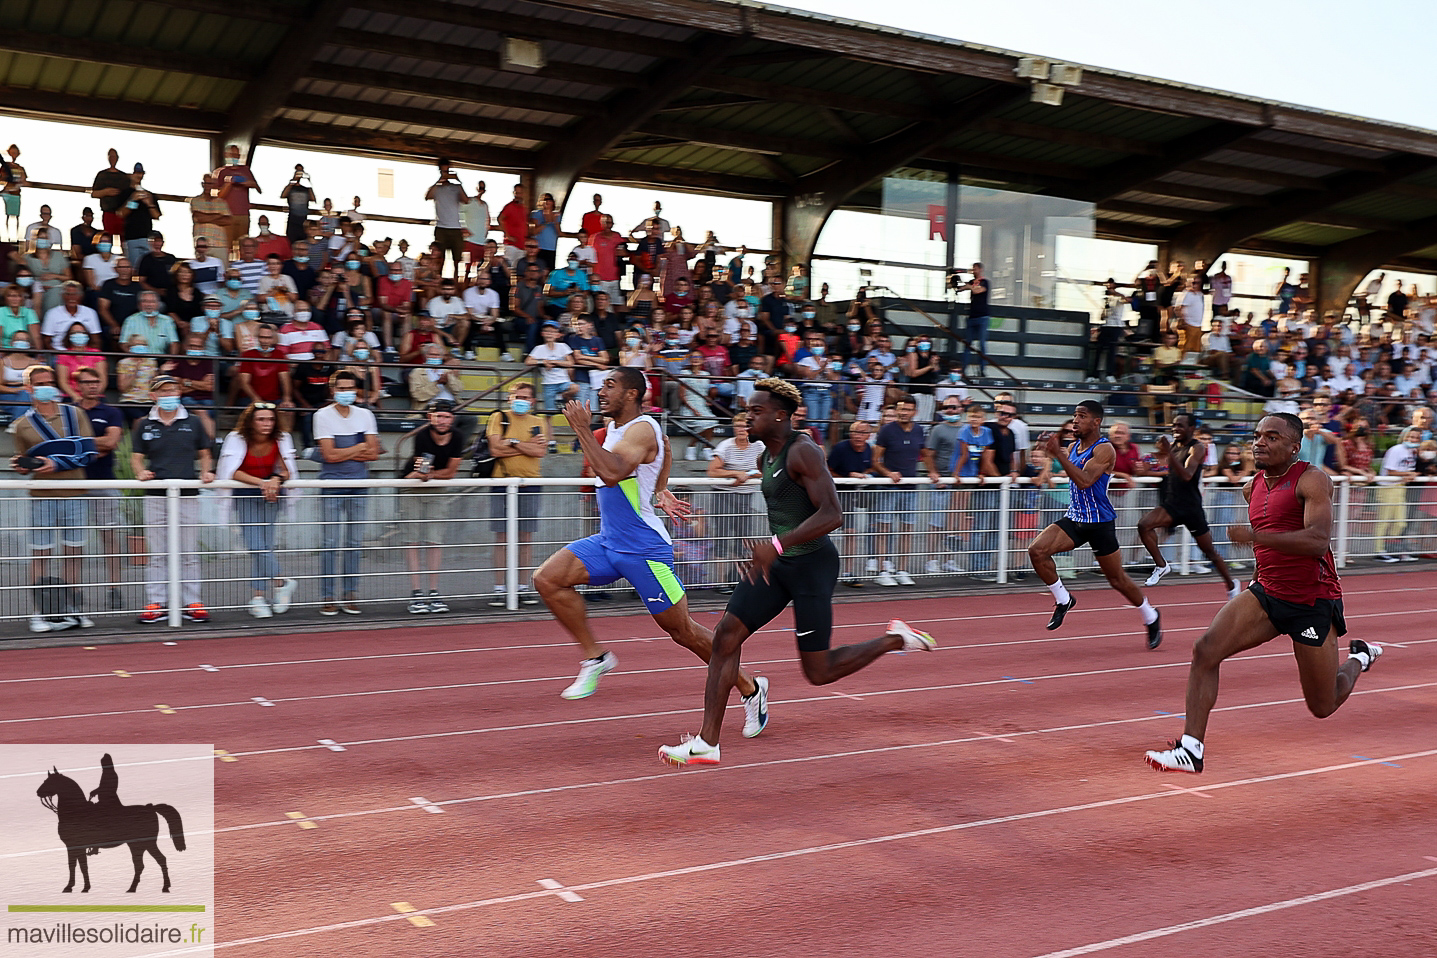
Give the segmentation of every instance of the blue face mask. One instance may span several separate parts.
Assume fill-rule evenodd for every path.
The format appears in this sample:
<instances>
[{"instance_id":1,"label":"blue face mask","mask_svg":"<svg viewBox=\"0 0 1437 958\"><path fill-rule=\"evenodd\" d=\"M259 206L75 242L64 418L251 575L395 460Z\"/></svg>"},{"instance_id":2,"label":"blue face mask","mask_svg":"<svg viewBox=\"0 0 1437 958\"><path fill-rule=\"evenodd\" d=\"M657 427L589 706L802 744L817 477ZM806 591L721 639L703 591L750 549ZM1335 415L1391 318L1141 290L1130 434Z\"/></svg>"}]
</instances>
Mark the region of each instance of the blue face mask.
<instances>
[{"instance_id":1,"label":"blue face mask","mask_svg":"<svg viewBox=\"0 0 1437 958\"><path fill-rule=\"evenodd\" d=\"M16 284L24 288L32 287L34 280L33 276L20 276L15 279Z\"/></svg>"},{"instance_id":2,"label":"blue face mask","mask_svg":"<svg viewBox=\"0 0 1437 958\"><path fill-rule=\"evenodd\" d=\"M32 393L33 399L38 402L56 402L60 397L60 392L57 387L50 385L41 385L33 388Z\"/></svg>"},{"instance_id":3,"label":"blue face mask","mask_svg":"<svg viewBox=\"0 0 1437 958\"><path fill-rule=\"evenodd\" d=\"M310 257L306 255L303 256L294 256L293 258L294 262L301 264L309 263Z\"/></svg>"},{"instance_id":4,"label":"blue face mask","mask_svg":"<svg viewBox=\"0 0 1437 958\"><path fill-rule=\"evenodd\" d=\"M930 351L932 347L931 343L925 342L917 344L917 349L921 352L926 352Z\"/></svg>"},{"instance_id":5,"label":"blue face mask","mask_svg":"<svg viewBox=\"0 0 1437 958\"><path fill-rule=\"evenodd\" d=\"M352 406L357 398L357 392L354 390L342 390L334 393L335 402L339 405L347 407Z\"/></svg>"},{"instance_id":6,"label":"blue face mask","mask_svg":"<svg viewBox=\"0 0 1437 958\"><path fill-rule=\"evenodd\" d=\"M37 249L42 250L48 249L52 246L52 242L48 239L38 239L36 242Z\"/></svg>"},{"instance_id":7,"label":"blue face mask","mask_svg":"<svg viewBox=\"0 0 1437 958\"><path fill-rule=\"evenodd\" d=\"M952 423L957 423L961 421L963 417L960 413L943 413L942 416L945 422Z\"/></svg>"},{"instance_id":8,"label":"blue face mask","mask_svg":"<svg viewBox=\"0 0 1437 958\"><path fill-rule=\"evenodd\" d=\"M525 399L516 399L511 402L511 411L517 415L526 415L531 411L533 404L531 400Z\"/></svg>"},{"instance_id":9,"label":"blue face mask","mask_svg":"<svg viewBox=\"0 0 1437 958\"><path fill-rule=\"evenodd\" d=\"M237 279L227 279L225 282L226 287L232 290L239 290L243 285L241 280L236 278Z\"/></svg>"},{"instance_id":10,"label":"blue face mask","mask_svg":"<svg viewBox=\"0 0 1437 958\"><path fill-rule=\"evenodd\" d=\"M359 260L347 260L345 264L347 270L358 270L360 265Z\"/></svg>"},{"instance_id":11,"label":"blue face mask","mask_svg":"<svg viewBox=\"0 0 1437 958\"><path fill-rule=\"evenodd\" d=\"M443 365L444 361L443 357L427 357L425 361L426 365L431 366L439 366Z\"/></svg>"},{"instance_id":12,"label":"blue face mask","mask_svg":"<svg viewBox=\"0 0 1437 958\"><path fill-rule=\"evenodd\" d=\"M77 333L69 334L69 342L74 345L84 345L89 342L90 338L87 333Z\"/></svg>"},{"instance_id":13,"label":"blue face mask","mask_svg":"<svg viewBox=\"0 0 1437 958\"><path fill-rule=\"evenodd\" d=\"M365 360L369 358L370 354L370 350L365 348L357 348L352 351L353 358L357 360Z\"/></svg>"},{"instance_id":14,"label":"blue face mask","mask_svg":"<svg viewBox=\"0 0 1437 958\"><path fill-rule=\"evenodd\" d=\"M161 410L168 411L176 411L181 405L181 399L177 396L164 396L157 399L156 404Z\"/></svg>"},{"instance_id":15,"label":"blue face mask","mask_svg":"<svg viewBox=\"0 0 1437 958\"><path fill-rule=\"evenodd\" d=\"M126 209L134 210L138 208L138 201L131 200L126 203Z\"/></svg>"},{"instance_id":16,"label":"blue face mask","mask_svg":"<svg viewBox=\"0 0 1437 958\"><path fill-rule=\"evenodd\" d=\"M812 354L821 358L826 353L826 346L815 346L809 347Z\"/></svg>"},{"instance_id":17,"label":"blue face mask","mask_svg":"<svg viewBox=\"0 0 1437 958\"><path fill-rule=\"evenodd\" d=\"M113 247L113 243L99 243L96 248L101 253L108 253L112 251Z\"/></svg>"},{"instance_id":18,"label":"blue face mask","mask_svg":"<svg viewBox=\"0 0 1437 958\"><path fill-rule=\"evenodd\" d=\"M200 357L206 355L203 349L190 348L186 350L186 355L192 357Z\"/></svg>"},{"instance_id":19,"label":"blue face mask","mask_svg":"<svg viewBox=\"0 0 1437 958\"><path fill-rule=\"evenodd\" d=\"M242 311L242 317L246 320L257 320L260 314L257 309L246 309Z\"/></svg>"}]
</instances>

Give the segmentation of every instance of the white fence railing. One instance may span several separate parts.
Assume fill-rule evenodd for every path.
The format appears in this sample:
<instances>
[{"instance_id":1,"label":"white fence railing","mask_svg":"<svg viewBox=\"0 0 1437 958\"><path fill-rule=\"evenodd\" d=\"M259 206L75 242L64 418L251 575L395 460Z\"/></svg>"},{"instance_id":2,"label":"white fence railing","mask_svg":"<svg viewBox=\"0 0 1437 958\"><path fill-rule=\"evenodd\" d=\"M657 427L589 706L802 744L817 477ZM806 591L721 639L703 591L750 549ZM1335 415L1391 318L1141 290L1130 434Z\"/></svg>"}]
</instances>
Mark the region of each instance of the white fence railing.
<instances>
[{"instance_id":1,"label":"white fence railing","mask_svg":"<svg viewBox=\"0 0 1437 958\"><path fill-rule=\"evenodd\" d=\"M76 486L56 480L0 482L0 597L0 635L19 636L32 616L132 617L156 605L162 622L178 627L191 601L220 616L244 615L256 590L271 596L275 578L298 581L291 617L349 600L361 612L410 601L415 590L435 591L459 613L538 604L529 586L534 568L566 543L598 531L591 479L547 479L292 481L284 506L266 511L236 483L85 481L82 497L46 497ZM1065 483L1038 489L1025 480L879 482L838 480L846 525L834 537L843 557L842 578L847 584L873 587L886 569L906 572L918 587L950 585L963 578L1005 583L1030 575L1025 549L1037 531L1061 516L1068 505ZM757 483L675 477L672 487L695 504L695 522L672 529L679 576L690 590L727 589L737 581L747 539L768 535ZM1422 481L1390 486L1337 480L1333 549L1340 565L1379 554L1414 556L1437 553L1437 484ZM1137 540L1136 521L1156 504L1155 478L1111 486L1125 565L1141 566L1151 561ZM1240 489L1209 484L1204 498L1215 541L1225 558L1250 569L1251 551L1227 542L1226 526L1247 520ZM1164 546L1169 559L1185 575L1201 558L1185 529ZM1072 576L1095 566L1087 549L1057 558L1062 575ZM628 592L622 585L585 591L593 598Z\"/></svg>"}]
</instances>

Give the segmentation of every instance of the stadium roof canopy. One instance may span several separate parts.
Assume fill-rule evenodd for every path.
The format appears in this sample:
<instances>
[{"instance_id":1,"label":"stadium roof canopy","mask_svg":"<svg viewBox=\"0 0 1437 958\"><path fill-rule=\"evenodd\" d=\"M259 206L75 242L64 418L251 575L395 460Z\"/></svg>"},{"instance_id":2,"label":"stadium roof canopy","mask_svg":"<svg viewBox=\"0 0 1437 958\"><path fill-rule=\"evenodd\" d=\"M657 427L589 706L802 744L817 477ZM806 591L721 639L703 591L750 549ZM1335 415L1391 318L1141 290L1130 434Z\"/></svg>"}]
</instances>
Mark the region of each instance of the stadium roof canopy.
<instances>
[{"instance_id":1,"label":"stadium roof canopy","mask_svg":"<svg viewBox=\"0 0 1437 958\"><path fill-rule=\"evenodd\" d=\"M965 181L1093 201L1103 237L1161 243L1169 256L1190 260L1239 249L1313 260L1320 306L1336 306L1369 269L1384 266L1437 270L1437 132L1088 67L1050 69L1049 84L1035 90L1034 64L1018 53L741 0L8 0L0 5L0 111L207 135L216 143L275 143L407 157L448 156L458 163L524 172L562 203L579 177L776 200L776 221L786 254L805 259L833 208L877 206L876 180L889 173L942 176L956 169ZM1061 106L1035 101L1060 90Z\"/></svg>"}]
</instances>

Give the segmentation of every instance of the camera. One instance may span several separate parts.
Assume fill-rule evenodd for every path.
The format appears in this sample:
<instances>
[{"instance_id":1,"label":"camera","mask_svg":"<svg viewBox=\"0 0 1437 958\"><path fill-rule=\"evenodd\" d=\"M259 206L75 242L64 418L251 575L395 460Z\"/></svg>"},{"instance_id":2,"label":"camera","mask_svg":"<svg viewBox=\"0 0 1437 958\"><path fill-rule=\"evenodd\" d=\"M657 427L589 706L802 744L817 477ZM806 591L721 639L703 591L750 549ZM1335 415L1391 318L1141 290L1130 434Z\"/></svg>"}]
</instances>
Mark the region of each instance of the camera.
<instances>
[{"instance_id":1,"label":"camera","mask_svg":"<svg viewBox=\"0 0 1437 958\"><path fill-rule=\"evenodd\" d=\"M21 469L29 471L34 471L44 466L45 460L41 457L26 455L19 455L14 458L13 462L16 469Z\"/></svg>"},{"instance_id":2,"label":"camera","mask_svg":"<svg viewBox=\"0 0 1437 958\"><path fill-rule=\"evenodd\" d=\"M964 270L960 269L953 269L948 271L946 278L946 284L947 288L954 291L958 291L964 284L963 276Z\"/></svg>"}]
</instances>

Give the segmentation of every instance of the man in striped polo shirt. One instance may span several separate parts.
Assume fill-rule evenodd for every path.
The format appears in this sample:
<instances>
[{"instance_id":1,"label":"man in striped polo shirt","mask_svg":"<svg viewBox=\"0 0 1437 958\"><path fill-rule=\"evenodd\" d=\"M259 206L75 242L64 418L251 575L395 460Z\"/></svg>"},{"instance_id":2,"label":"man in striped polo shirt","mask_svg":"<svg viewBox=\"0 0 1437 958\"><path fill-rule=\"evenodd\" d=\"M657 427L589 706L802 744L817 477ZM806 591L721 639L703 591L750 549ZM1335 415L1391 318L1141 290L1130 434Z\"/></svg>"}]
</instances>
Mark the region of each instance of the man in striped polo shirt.
<instances>
[{"instance_id":1,"label":"man in striped polo shirt","mask_svg":"<svg viewBox=\"0 0 1437 958\"><path fill-rule=\"evenodd\" d=\"M1147 634L1147 648L1156 649L1162 640L1160 615L1122 567L1120 546L1116 534L1116 513L1106 492L1116 458L1112 444L1102 435L1103 406L1095 401L1087 399L1076 406L1072 420L1075 442L1067 449L1062 448L1056 431L1046 441L1047 452L1059 463L1070 480L1071 504L1065 516L1042 531L1029 546L1029 557L1034 570L1054 595L1055 605L1047 630L1056 630L1077 602L1060 580L1052 556L1088 543L1110 586L1140 610Z\"/></svg>"}]
</instances>

